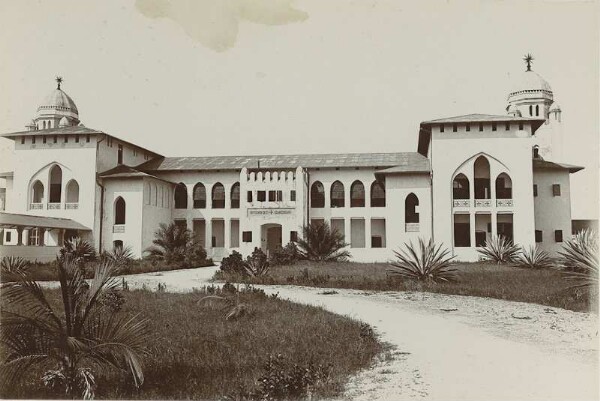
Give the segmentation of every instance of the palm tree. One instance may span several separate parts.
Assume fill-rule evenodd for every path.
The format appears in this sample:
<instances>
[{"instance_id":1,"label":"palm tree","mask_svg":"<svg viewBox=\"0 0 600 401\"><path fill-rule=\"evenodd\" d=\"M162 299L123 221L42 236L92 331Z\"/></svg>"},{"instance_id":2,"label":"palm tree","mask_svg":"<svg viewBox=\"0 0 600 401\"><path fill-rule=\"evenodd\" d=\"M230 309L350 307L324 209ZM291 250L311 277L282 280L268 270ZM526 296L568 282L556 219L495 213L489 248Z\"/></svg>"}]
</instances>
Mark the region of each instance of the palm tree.
<instances>
[{"instance_id":1,"label":"palm tree","mask_svg":"<svg viewBox=\"0 0 600 401\"><path fill-rule=\"evenodd\" d=\"M299 252L304 258L317 261L342 261L348 259L350 255L349 251L342 249L349 245L344 240L344 236L336 229L331 229L328 223L323 222L311 223L303 227L303 237L297 241Z\"/></svg>"},{"instance_id":2,"label":"palm tree","mask_svg":"<svg viewBox=\"0 0 600 401\"><path fill-rule=\"evenodd\" d=\"M180 226L174 222L173 222L168 225L161 223L158 230L155 233L155 237L153 241L154 245L145 250L149 253L150 257L163 260L167 263L180 262L184 260L187 247L192 240L190 231L186 228Z\"/></svg>"},{"instance_id":3,"label":"palm tree","mask_svg":"<svg viewBox=\"0 0 600 401\"><path fill-rule=\"evenodd\" d=\"M107 309L102 300L106 293L117 288L120 282L113 275L114 267L111 261L103 260L95 268L94 278L87 283L76 259L68 255L57 260L62 305L59 309L54 307L38 283L21 274L17 281L2 284L2 296L9 308L3 309L0 321L0 340L5 351L5 359L0 367L0 375L5 386L9 385L22 378L23 374L34 367L46 372L41 379L46 386L63 389L67 396L87 399L94 398L95 374L115 368L131 374L135 385L139 387L144 380L140 358L148 341L148 331L146 321L134 316L122 316Z\"/></svg>"}]
</instances>

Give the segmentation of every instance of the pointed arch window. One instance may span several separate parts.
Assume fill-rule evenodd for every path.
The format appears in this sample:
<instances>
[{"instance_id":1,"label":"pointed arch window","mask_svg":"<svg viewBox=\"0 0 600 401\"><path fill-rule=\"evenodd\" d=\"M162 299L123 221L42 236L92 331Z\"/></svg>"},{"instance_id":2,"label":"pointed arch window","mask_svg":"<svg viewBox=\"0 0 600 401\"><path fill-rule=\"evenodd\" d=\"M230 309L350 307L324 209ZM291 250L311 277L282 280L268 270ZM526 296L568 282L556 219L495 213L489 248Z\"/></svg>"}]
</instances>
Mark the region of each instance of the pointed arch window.
<instances>
[{"instance_id":1,"label":"pointed arch window","mask_svg":"<svg viewBox=\"0 0 600 401\"><path fill-rule=\"evenodd\" d=\"M365 190L364 185L361 181L357 180L352 183L351 188L351 200L350 207L365 207Z\"/></svg>"},{"instance_id":2,"label":"pointed arch window","mask_svg":"<svg viewBox=\"0 0 600 401\"><path fill-rule=\"evenodd\" d=\"M417 210L417 206L419 205L419 201L417 196L414 193L410 193L405 200L405 221L408 225L408 223L419 223L419 214Z\"/></svg>"},{"instance_id":3,"label":"pointed arch window","mask_svg":"<svg viewBox=\"0 0 600 401\"><path fill-rule=\"evenodd\" d=\"M231 208L239 208L240 206L240 184L241 183L238 182L234 183L231 189Z\"/></svg>"},{"instance_id":4,"label":"pointed arch window","mask_svg":"<svg viewBox=\"0 0 600 401\"><path fill-rule=\"evenodd\" d=\"M75 204L79 203L79 186L77 181L73 179L69 181L66 187L66 203Z\"/></svg>"},{"instance_id":5,"label":"pointed arch window","mask_svg":"<svg viewBox=\"0 0 600 401\"><path fill-rule=\"evenodd\" d=\"M317 181L312 184L310 194L310 201L311 199L310 206L313 208L324 208L325 204L325 198L324 185L319 181Z\"/></svg>"},{"instance_id":6,"label":"pointed arch window","mask_svg":"<svg viewBox=\"0 0 600 401\"><path fill-rule=\"evenodd\" d=\"M174 195L175 207L177 209L187 209L188 203L187 192L187 188L185 184L181 183L180 183L176 186Z\"/></svg>"},{"instance_id":7,"label":"pointed arch window","mask_svg":"<svg viewBox=\"0 0 600 401\"><path fill-rule=\"evenodd\" d=\"M505 173L501 173L496 179L495 185L496 193L496 199L512 199L512 181L509 175Z\"/></svg>"},{"instance_id":8,"label":"pointed arch window","mask_svg":"<svg viewBox=\"0 0 600 401\"><path fill-rule=\"evenodd\" d=\"M31 199L31 203L41 203L43 202L44 194L44 187L40 180L36 180L32 186Z\"/></svg>"},{"instance_id":9,"label":"pointed arch window","mask_svg":"<svg viewBox=\"0 0 600 401\"><path fill-rule=\"evenodd\" d=\"M480 156L475 160L474 167L474 185L475 199L490 199L491 194L490 191L490 166L489 162L486 157Z\"/></svg>"},{"instance_id":10,"label":"pointed arch window","mask_svg":"<svg viewBox=\"0 0 600 401\"><path fill-rule=\"evenodd\" d=\"M126 220L126 205L125 200L121 197L119 196L116 200L114 206L114 224L117 225L121 225L125 224Z\"/></svg>"},{"instance_id":11,"label":"pointed arch window","mask_svg":"<svg viewBox=\"0 0 600 401\"><path fill-rule=\"evenodd\" d=\"M371 193L370 195L371 207L385 207L386 203L385 183L379 180L375 180L371 186Z\"/></svg>"},{"instance_id":12,"label":"pointed arch window","mask_svg":"<svg viewBox=\"0 0 600 401\"><path fill-rule=\"evenodd\" d=\"M60 203L62 194L62 169L58 165L54 165L50 171L50 180L49 203Z\"/></svg>"},{"instance_id":13,"label":"pointed arch window","mask_svg":"<svg viewBox=\"0 0 600 401\"><path fill-rule=\"evenodd\" d=\"M453 183L453 199L470 199L470 193L469 180L464 174L460 173L454 178Z\"/></svg>"},{"instance_id":14,"label":"pointed arch window","mask_svg":"<svg viewBox=\"0 0 600 401\"><path fill-rule=\"evenodd\" d=\"M344 185L339 181L335 181L331 187L331 208L344 207L345 205L345 192Z\"/></svg>"},{"instance_id":15,"label":"pointed arch window","mask_svg":"<svg viewBox=\"0 0 600 401\"><path fill-rule=\"evenodd\" d=\"M214 184L212 190L212 208L215 209L221 209L225 207L225 192L224 187L222 184L218 182L218 183Z\"/></svg>"},{"instance_id":16,"label":"pointed arch window","mask_svg":"<svg viewBox=\"0 0 600 401\"><path fill-rule=\"evenodd\" d=\"M206 208L206 189L204 185L199 182L194 186L193 191L193 207L196 209L203 208L201 209Z\"/></svg>"},{"instance_id":17,"label":"pointed arch window","mask_svg":"<svg viewBox=\"0 0 600 401\"><path fill-rule=\"evenodd\" d=\"M535 109L536 115L537 116L539 116L539 105L536 105Z\"/></svg>"}]
</instances>

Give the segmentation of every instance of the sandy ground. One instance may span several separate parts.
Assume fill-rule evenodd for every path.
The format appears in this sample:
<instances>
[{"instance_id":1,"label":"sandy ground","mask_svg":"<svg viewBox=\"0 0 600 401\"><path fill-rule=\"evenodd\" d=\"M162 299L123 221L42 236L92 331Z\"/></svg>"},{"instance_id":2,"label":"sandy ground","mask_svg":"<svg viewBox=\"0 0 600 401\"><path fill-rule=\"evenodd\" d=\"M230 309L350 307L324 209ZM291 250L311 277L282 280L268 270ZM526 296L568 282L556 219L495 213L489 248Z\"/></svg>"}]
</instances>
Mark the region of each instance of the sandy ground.
<instances>
[{"instance_id":1,"label":"sandy ground","mask_svg":"<svg viewBox=\"0 0 600 401\"><path fill-rule=\"evenodd\" d=\"M291 286L261 286L266 291L296 302L313 305L369 323L382 338L395 347L391 357L382 359L350 380L344 398L355 400L433 399L438 400L590 400L599 398L598 359L598 316L593 314L580 313L539 305L483 298L424 293L398 292L370 292L337 289L335 294L324 294L325 289ZM159 273L125 276L130 288L146 287L155 291L159 282L166 284L166 291L187 292L206 285L217 268L210 267Z\"/></svg>"}]
</instances>

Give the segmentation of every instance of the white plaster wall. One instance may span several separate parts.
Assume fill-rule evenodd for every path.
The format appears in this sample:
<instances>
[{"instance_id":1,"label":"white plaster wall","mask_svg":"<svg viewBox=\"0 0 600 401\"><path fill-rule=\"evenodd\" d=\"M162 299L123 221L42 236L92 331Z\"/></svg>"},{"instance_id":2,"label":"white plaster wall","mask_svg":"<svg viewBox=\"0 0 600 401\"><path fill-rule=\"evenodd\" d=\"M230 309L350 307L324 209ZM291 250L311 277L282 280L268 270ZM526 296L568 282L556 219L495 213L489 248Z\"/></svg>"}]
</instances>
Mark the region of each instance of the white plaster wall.
<instances>
[{"instance_id":1,"label":"white plaster wall","mask_svg":"<svg viewBox=\"0 0 600 401\"><path fill-rule=\"evenodd\" d=\"M169 225L172 221L172 204L171 199L173 192L173 185L164 181L147 177L141 180L143 190L142 195L142 219L141 242L140 247L141 253L140 257L145 255L145 251L148 247L152 246L152 242L155 238L154 234L159 227L161 223ZM148 191L151 185L153 189L160 188L158 200L153 191ZM193 229L190 225L189 230Z\"/></svg>"}]
</instances>

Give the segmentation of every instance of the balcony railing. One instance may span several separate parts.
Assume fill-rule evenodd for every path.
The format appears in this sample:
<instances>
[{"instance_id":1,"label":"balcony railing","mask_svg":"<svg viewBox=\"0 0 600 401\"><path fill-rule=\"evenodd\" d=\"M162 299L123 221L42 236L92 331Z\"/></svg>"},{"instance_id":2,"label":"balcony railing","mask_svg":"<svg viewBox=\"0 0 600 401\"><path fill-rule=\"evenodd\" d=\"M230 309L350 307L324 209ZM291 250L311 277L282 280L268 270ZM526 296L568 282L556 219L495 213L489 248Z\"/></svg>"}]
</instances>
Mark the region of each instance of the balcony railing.
<instances>
[{"instance_id":1,"label":"balcony railing","mask_svg":"<svg viewBox=\"0 0 600 401\"><path fill-rule=\"evenodd\" d=\"M492 201L489 199L475 199L475 207L491 207L492 205Z\"/></svg>"},{"instance_id":2,"label":"balcony railing","mask_svg":"<svg viewBox=\"0 0 600 401\"><path fill-rule=\"evenodd\" d=\"M124 233L125 231L125 225L121 224L118 225L116 224L114 225L113 226L113 233Z\"/></svg>"},{"instance_id":3,"label":"balcony railing","mask_svg":"<svg viewBox=\"0 0 600 401\"><path fill-rule=\"evenodd\" d=\"M496 202L496 206L499 207L513 207L513 199L497 199Z\"/></svg>"},{"instance_id":4,"label":"balcony railing","mask_svg":"<svg viewBox=\"0 0 600 401\"><path fill-rule=\"evenodd\" d=\"M406 223L405 226L405 231L408 232L419 232L420 230L420 223Z\"/></svg>"},{"instance_id":5,"label":"balcony railing","mask_svg":"<svg viewBox=\"0 0 600 401\"><path fill-rule=\"evenodd\" d=\"M61 204L59 203L48 203L47 205L47 209L50 210L57 210L61 209Z\"/></svg>"},{"instance_id":6,"label":"balcony railing","mask_svg":"<svg viewBox=\"0 0 600 401\"><path fill-rule=\"evenodd\" d=\"M469 199L454 199L453 202L453 206L456 207L470 207L471 203Z\"/></svg>"},{"instance_id":7,"label":"balcony railing","mask_svg":"<svg viewBox=\"0 0 600 401\"><path fill-rule=\"evenodd\" d=\"M30 203L29 209L30 208L32 210L39 210L43 209L43 203Z\"/></svg>"},{"instance_id":8,"label":"balcony railing","mask_svg":"<svg viewBox=\"0 0 600 401\"><path fill-rule=\"evenodd\" d=\"M78 203L65 203L65 209L70 210L74 210L79 208L78 205L79 207Z\"/></svg>"}]
</instances>

